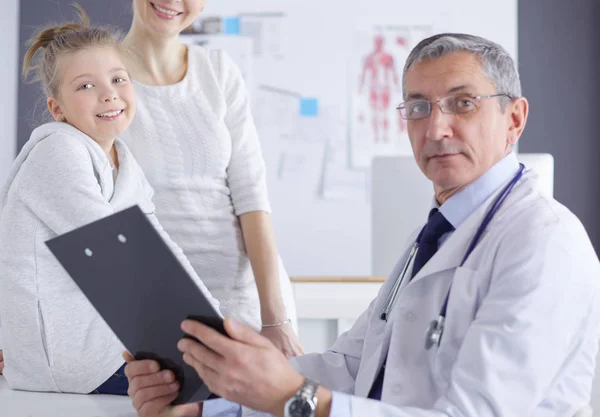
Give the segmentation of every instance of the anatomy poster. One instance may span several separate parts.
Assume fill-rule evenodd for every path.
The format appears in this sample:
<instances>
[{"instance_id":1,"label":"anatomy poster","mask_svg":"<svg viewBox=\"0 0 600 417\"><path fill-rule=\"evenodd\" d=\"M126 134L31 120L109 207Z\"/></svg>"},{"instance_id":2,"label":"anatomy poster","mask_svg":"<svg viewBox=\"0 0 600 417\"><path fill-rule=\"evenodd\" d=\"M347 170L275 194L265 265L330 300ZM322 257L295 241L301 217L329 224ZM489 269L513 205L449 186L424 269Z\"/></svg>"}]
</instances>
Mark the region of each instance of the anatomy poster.
<instances>
[{"instance_id":1,"label":"anatomy poster","mask_svg":"<svg viewBox=\"0 0 600 417\"><path fill-rule=\"evenodd\" d=\"M372 25L371 27L358 29L355 33L354 53L350 77L350 95L351 101L350 128L351 164L357 168L366 168L370 167L372 157L379 155L404 155L412 153L406 130L406 121L402 119L396 108L402 100L402 70L411 49L421 40L431 35L432 31L431 26L383 25Z\"/></svg>"}]
</instances>

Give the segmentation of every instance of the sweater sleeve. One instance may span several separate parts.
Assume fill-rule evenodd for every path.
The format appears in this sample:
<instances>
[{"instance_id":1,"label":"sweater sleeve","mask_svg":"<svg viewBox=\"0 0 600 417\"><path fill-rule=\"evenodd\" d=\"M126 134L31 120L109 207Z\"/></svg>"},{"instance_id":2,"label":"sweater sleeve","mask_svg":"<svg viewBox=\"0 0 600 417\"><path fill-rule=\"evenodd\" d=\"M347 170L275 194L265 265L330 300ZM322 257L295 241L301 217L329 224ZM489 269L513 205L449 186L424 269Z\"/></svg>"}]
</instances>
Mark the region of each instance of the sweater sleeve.
<instances>
[{"instance_id":1,"label":"sweater sleeve","mask_svg":"<svg viewBox=\"0 0 600 417\"><path fill-rule=\"evenodd\" d=\"M221 87L227 107L225 117L225 123L230 133L232 145L232 155L227 170L229 186L236 215L240 215L252 211L271 211L267 193L266 178L266 169L256 128L251 112L249 94L239 69L229 56L222 51L211 51L212 55L217 54L220 68Z\"/></svg>"},{"instance_id":2,"label":"sweater sleeve","mask_svg":"<svg viewBox=\"0 0 600 417\"><path fill-rule=\"evenodd\" d=\"M114 209L103 196L100 186L94 172L93 162L87 148L75 138L65 135L55 134L45 139L36 145L22 165L19 176L18 191L19 196L26 206L48 227L55 233L60 235L114 213Z\"/></svg>"}]
</instances>

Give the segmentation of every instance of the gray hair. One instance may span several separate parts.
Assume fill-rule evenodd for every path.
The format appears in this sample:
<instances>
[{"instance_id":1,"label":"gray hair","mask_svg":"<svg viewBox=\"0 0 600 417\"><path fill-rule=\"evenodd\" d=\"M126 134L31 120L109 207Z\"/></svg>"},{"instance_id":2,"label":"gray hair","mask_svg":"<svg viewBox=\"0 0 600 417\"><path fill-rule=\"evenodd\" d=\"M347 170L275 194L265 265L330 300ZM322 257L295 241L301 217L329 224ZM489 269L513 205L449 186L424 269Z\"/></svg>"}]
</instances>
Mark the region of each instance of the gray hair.
<instances>
[{"instance_id":1,"label":"gray hair","mask_svg":"<svg viewBox=\"0 0 600 417\"><path fill-rule=\"evenodd\" d=\"M442 33L425 39L418 43L409 55L404 66L402 82L404 92L406 89L406 74L410 68L425 59L438 59L450 54L463 51L472 53L478 57L485 75L496 88L496 92L510 95L513 99L521 97L521 87L519 75L514 61L504 48L493 42L477 36L455 33ZM503 110L508 99L501 101Z\"/></svg>"}]
</instances>

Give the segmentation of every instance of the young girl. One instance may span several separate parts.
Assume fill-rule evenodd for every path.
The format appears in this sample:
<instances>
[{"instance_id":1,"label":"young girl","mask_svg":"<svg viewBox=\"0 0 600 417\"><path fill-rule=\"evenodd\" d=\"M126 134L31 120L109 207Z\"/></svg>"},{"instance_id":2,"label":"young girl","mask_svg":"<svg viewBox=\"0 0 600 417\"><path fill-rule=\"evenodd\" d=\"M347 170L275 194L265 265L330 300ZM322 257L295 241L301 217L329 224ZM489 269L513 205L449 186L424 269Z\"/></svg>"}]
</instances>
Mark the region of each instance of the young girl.
<instances>
[{"instance_id":1,"label":"young girl","mask_svg":"<svg viewBox=\"0 0 600 417\"><path fill-rule=\"evenodd\" d=\"M158 224L151 199L153 192L127 147L117 138L130 124L136 109L133 89L120 55L115 36L105 29L89 27L86 13L77 5L82 23L72 23L45 29L35 35L24 59L24 75L34 68L45 93L49 110L55 121L35 129L13 165L6 186L0 193L0 307L5 365L4 376L13 389L83 393L127 394L127 380L123 374L123 346L43 243L56 236L136 204L145 212L201 289L210 297L208 292L181 251ZM32 60L41 52L38 66L32 68Z\"/></svg>"}]
</instances>

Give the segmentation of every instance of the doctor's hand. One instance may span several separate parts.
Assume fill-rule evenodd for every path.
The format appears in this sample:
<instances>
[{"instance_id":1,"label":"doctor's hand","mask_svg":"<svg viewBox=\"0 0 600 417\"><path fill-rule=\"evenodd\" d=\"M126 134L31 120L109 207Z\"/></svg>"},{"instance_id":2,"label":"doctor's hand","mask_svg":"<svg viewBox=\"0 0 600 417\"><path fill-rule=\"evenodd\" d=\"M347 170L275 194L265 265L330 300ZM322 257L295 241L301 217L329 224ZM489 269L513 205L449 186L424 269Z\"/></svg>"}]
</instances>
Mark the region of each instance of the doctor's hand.
<instances>
[{"instance_id":1,"label":"doctor's hand","mask_svg":"<svg viewBox=\"0 0 600 417\"><path fill-rule=\"evenodd\" d=\"M0 374L2 374L4 367L3 351L1 349L0 351Z\"/></svg>"},{"instance_id":2,"label":"doctor's hand","mask_svg":"<svg viewBox=\"0 0 600 417\"><path fill-rule=\"evenodd\" d=\"M122 355L128 364L126 365L125 372L129 382L129 387L128 394L132 399L133 405L140 417L200 417L202 414L202 403L173 406L169 405L177 396L179 388L179 384L175 381L175 375L170 371L161 371L158 362L151 360L143 360L135 361L133 357L127 352Z\"/></svg>"},{"instance_id":3,"label":"doctor's hand","mask_svg":"<svg viewBox=\"0 0 600 417\"><path fill-rule=\"evenodd\" d=\"M275 346L279 350L284 354L287 359L304 354L303 349L291 323L286 323L277 327L266 327L261 330L260 334L270 340Z\"/></svg>"},{"instance_id":4,"label":"doctor's hand","mask_svg":"<svg viewBox=\"0 0 600 417\"><path fill-rule=\"evenodd\" d=\"M226 337L213 329L198 322L187 320L182 323L182 331L198 339L202 344L187 338L181 339L178 344L179 350L183 352L183 360L193 367L212 392L226 399L256 410L268 412L282 417L285 402L294 395L303 383L304 377L294 370L284 355L269 340L255 332L253 329L230 318L226 318L224 323L226 331L231 338Z\"/></svg>"}]
</instances>

